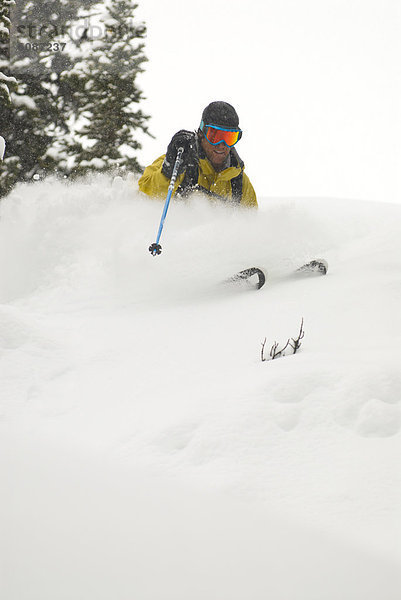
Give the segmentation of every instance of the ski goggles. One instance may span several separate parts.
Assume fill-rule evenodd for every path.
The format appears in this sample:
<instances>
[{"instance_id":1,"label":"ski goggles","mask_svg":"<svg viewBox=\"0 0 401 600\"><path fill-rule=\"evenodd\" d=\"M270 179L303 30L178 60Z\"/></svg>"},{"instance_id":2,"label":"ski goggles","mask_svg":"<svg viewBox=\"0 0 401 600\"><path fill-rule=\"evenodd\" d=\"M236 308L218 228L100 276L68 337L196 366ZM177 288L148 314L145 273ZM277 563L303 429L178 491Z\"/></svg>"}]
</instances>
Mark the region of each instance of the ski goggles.
<instances>
[{"instance_id":1,"label":"ski goggles","mask_svg":"<svg viewBox=\"0 0 401 600\"><path fill-rule=\"evenodd\" d=\"M201 120L200 129L206 138L209 143L213 145L217 145L223 142L226 146L231 147L235 145L242 137L242 131L238 128L230 129L232 128L223 128L213 125L207 125Z\"/></svg>"}]
</instances>

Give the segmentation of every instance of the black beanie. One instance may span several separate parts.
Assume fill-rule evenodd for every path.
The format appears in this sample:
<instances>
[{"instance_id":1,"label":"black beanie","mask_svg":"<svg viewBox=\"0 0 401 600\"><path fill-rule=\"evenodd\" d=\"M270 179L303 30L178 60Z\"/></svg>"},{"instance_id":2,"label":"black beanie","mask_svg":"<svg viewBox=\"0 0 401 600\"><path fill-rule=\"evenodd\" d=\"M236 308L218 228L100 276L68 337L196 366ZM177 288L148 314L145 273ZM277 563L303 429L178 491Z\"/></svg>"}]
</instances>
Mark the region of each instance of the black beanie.
<instances>
[{"instance_id":1,"label":"black beanie","mask_svg":"<svg viewBox=\"0 0 401 600\"><path fill-rule=\"evenodd\" d=\"M239 128L239 118L233 106L223 101L214 101L205 108L202 114L202 119L205 125L214 125L222 127L235 128Z\"/></svg>"}]
</instances>

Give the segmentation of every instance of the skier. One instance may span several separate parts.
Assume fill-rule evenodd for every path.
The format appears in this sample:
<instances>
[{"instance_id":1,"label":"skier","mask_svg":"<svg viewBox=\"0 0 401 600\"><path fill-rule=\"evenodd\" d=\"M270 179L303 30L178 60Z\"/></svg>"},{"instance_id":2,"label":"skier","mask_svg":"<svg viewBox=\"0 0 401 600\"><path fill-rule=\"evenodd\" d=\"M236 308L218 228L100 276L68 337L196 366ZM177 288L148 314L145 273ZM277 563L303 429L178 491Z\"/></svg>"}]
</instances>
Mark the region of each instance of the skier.
<instances>
[{"instance_id":1,"label":"skier","mask_svg":"<svg viewBox=\"0 0 401 600\"><path fill-rule=\"evenodd\" d=\"M166 197L178 150L181 146L184 150L174 193L184 198L193 191L200 191L213 198L228 201L250 207L257 207L257 201L254 189L244 170L244 164L234 147L242 136L237 113L233 106L224 101L216 101L211 103L204 109L201 122L197 132L181 130L173 136L168 146L166 154L160 157L147 167L139 181L139 189L148 195Z\"/></svg>"}]
</instances>

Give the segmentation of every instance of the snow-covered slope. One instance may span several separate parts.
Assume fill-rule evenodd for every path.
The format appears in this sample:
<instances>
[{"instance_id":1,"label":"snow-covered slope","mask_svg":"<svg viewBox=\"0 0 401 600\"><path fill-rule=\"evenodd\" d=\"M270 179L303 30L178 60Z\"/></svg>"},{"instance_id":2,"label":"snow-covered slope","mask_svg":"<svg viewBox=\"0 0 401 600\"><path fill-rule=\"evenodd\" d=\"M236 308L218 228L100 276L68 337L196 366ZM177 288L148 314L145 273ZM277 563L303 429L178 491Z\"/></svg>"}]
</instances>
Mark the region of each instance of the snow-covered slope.
<instances>
[{"instance_id":1,"label":"snow-covered slope","mask_svg":"<svg viewBox=\"0 0 401 600\"><path fill-rule=\"evenodd\" d=\"M108 178L72 185L48 181L18 188L0 204L0 430L3 533L1 537L3 597L9 600L53 599L195 599L356 600L399 599L401 592L401 471L400 466L401 426L400 319L401 279L400 205L324 199L263 199L257 212L237 210L198 198L171 205L162 238L163 255L153 258L147 250L157 231L163 203L138 196L133 184L112 185ZM301 352L272 361L260 361L261 342L267 337L266 348L297 335L303 317L305 333ZM221 283L230 274L252 265L264 267L270 276L261 291ZM330 262L328 276L294 277L293 270L311 258L323 256Z\"/></svg>"}]
</instances>

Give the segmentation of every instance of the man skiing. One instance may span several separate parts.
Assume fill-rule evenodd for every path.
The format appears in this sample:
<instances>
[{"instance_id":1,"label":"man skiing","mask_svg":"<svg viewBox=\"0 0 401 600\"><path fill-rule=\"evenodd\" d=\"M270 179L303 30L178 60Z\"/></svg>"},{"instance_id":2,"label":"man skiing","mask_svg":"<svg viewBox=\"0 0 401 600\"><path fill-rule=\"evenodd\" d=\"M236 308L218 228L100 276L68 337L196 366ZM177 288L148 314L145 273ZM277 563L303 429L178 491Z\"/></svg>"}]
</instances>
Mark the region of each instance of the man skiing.
<instances>
[{"instance_id":1,"label":"man skiing","mask_svg":"<svg viewBox=\"0 0 401 600\"><path fill-rule=\"evenodd\" d=\"M250 207L257 207L257 201L254 189L244 170L244 164L234 147L243 135L239 125L239 119L234 107L224 101L216 101L211 103L204 109L201 122L197 132L181 130L175 134L168 145L167 152L147 167L139 181L139 189L148 195L164 197L167 193L179 147L184 149L174 193L183 197L194 191L200 191L213 198Z\"/></svg>"}]
</instances>

